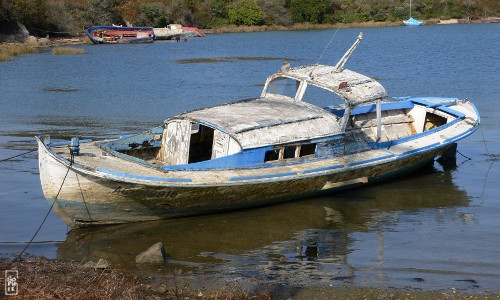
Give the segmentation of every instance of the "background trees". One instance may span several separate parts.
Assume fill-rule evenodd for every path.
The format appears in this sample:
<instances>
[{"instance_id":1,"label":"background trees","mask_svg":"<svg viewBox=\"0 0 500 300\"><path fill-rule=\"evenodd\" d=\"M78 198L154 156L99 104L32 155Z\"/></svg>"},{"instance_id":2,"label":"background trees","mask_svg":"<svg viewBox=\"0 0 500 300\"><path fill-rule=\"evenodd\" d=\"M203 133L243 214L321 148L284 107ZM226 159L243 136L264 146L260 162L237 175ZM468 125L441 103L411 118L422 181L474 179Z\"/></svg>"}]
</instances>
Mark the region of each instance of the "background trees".
<instances>
[{"instance_id":1,"label":"background trees","mask_svg":"<svg viewBox=\"0 0 500 300\"><path fill-rule=\"evenodd\" d=\"M375 22L404 20L409 17L409 0L241 0L0 0L0 31L3 24L18 21L26 26L31 33L39 36L52 35L75 35L83 32L85 28L94 25L109 25L114 24L162 27L172 23L197 26L201 28L210 28L228 25L290 25L304 22L317 24L343 22L347 23L354 22L375 21ZM500 0L412 0L412 15L420 19L437 18L475 18L500 15Z\"/></svg>"}]
</instances>

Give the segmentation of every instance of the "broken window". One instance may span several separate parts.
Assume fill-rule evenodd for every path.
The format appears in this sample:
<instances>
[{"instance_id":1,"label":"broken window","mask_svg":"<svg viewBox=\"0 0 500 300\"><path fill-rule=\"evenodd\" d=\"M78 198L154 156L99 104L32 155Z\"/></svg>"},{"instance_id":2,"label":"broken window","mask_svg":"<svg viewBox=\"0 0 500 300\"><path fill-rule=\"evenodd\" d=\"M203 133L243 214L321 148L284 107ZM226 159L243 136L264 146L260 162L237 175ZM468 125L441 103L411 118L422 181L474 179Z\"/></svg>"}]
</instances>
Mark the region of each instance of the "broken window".
<instances>
[{"instance_id":1,"label":"broken window","mask_svg":"<svg viewBox=\"0 0 500 300\"><path fill-rule=\"evenodd\" d=\"M282 95L295 99L295 98L300 82L293 79L283 77L279 77L271 81L268 88L266 92L268 93Z\"/></svg>"},{"instance_id":2,"label":"broken window","mask_svg":"<svg viewBox=\"0 0 500 300\"><path fill-rule=\"evenodd\" d=\"M305 156L315 154L316 150L316 142L311 144L284 146L271 150L267 151L265 154L264 162L276 160L288 159Z\"/></svg>"},{"instance_id":3,"label":"broken window","mask_svg":"<svg viewBox=\"0 0 500 300\"><path fill-rule=\"evenodd\" d=\"M300 157L306 156L309 155L315 154L316 148L316 143L313 143L309 144L305 144L301 145L300 153Z\"/></svg>"},{"instance_id":4,"label":"broken window","mask_svg":"<svg viewBox=\"0 0 500 300\"><path fill-rule=\"evenodd\" d=\"M194 163L203 161L210 160L212 156L212 151L214 135L214 129L207 126L201 124L193 123L191 125L191 133L189 151L189 158L188 163Z\"/></svg>"},{"instance_id":5,"label":"broken window","mask_svg":"<svg viewBox=\"0 0 500 300\"><path fill-rule=\"evenodd\" d=\"M293 158L295 157L295 154L297 146L285 146L284 149L284 159Z\"/></svg>"},{"instance_id":6,"label":"broken window","mask_svg":"<svg viewBox=\"0 0 500 300\"><path fill-rule=\"evenodd\" d=\"M267 151L265 154L264 162L270 161L277 160L279 159L280 149L272 149L274 150Z\"/></svg>"},{"instance_id":7,"label":"broken window","mask_svg":"<svg viewBox=\"0 0 500 300\"><path fill-rule=\"evenodd\" d=\"M302 98L302 101L309 103L328 110L338 116L342 117L344 113L345 103L339 96L332 92L323 88L308 84L306 88L305 92Z\"/></svg>"}]
</instances>

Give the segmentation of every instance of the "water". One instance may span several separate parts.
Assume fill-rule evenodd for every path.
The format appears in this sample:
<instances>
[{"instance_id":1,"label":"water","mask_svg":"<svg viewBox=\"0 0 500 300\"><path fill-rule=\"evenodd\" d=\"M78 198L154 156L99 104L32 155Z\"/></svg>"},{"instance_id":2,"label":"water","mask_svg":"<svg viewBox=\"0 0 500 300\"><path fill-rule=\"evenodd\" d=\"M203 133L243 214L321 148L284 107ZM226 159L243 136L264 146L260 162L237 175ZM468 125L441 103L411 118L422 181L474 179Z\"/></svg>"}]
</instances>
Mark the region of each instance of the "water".
<instances>
[{"instance_id":1,"label":"water","mask_svg":"<svg viewBox=\"0 0 500 300\"><path fill-rule=\"evenodd\" d=\"M472 159L457 156L457 168L446 169L436 163L412 176L347 192L280 205L221 214L91 229L69 230L52 212L29 250L29 254L78 261L103 257L121 267L135 269L134 256L159 240L165 244L169 264L165 272L181 268L187 276L235 281L253 277L285 286L326 286L340 284L355 284L430 290L454 288L475 292L500 291L500 235L498 231L500 224L499 176L500 130L496 122L500 115L500 24L484 24L363 29L365 37L345 67L376 77L392 96L422 96L467 97L475 103L482 115L482 129L459 143L459 151ZM53 138L69 139L73 135L96 139L138 132L156 126L169 116L197 108L258 96L268 75L278 70L284 59L293 65L316 63L335 30L212 35L179 43L162 42L146 45L83 46L87 55L55 56L48 50L38 55L25 55L0 64L0 160L35 148L34 135L50 133ZM36 152L0 164L0 255L10 257L22 249L41 223L49 207L43 197L38 177L37 158ZM341 29L320 62L334 65L355 39L360 29Z\"/></svg>"}]
</instances>

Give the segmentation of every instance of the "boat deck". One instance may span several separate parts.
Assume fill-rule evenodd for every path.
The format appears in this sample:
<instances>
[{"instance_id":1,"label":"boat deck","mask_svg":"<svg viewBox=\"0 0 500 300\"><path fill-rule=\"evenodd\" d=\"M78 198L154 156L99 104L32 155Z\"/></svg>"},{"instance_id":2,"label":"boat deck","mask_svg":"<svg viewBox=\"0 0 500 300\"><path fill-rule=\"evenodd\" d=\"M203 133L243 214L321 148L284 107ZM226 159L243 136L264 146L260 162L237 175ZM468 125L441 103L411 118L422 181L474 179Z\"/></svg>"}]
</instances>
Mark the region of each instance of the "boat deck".
<instances>
[{"instance_id":1,"label":"boat deck","mask_svg":"<svg viewBox=\"0 0 500 300\"><path fill-rule=\"evenodd\" d=\"M362 131L367 128L374 132L372 121L354 118L351 123L360 125L345 134L349 139L369 147L355 153L336 156L322 156L303 158L294 158L276 163L265 163L261 166L256 168L215 169L195 170L170 169L166 171L162 169L163 164L157 163L158 169L150 161L149 165L136 158L130 160L115 156L105 151L94 143L80 143L80 155L74 157L75 166L85 166L84 171L102 177L113 179L128 180L135 183L151 183L201 185L229 185L239 182L255 183L270 180L287 180L317 175L323 172L338 172L347 171L401 158L414 155L434 149L442 148L472 133L477 127L478 120L473 107L466 107L462 105L453 105L446 109L462 117L457 117L441 126L427 129L419 134L413 134L411 116L386 114L386 122L383 126L386 136L378 143L373 142L373 135ZM51 149L56 153L69 161L70 151L68 146L58 146ZM390 141L386 138L393 138L390 133L394 126L408 126L402 130L396 130L397 138Z\"/></svg>"}]
</instances>

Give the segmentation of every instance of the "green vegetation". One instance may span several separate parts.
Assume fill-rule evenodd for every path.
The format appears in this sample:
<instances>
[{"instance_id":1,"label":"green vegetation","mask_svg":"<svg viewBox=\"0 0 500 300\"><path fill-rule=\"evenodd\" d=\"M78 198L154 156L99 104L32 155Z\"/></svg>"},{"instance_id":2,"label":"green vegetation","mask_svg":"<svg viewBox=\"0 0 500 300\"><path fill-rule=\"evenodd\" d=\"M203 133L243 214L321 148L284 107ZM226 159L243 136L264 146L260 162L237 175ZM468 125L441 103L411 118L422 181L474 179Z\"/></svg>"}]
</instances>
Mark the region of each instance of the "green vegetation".
<instances>
[{"instance_id":1,"label":"green vegetation","mask_svg":"<svg viewBox=\"0 0 500 300\"><path fill-rule=\"evenodd\" d=\"M321 24L367 22L391 22L400 21L409 17L409 0L267 0L0 0L0 32L2 22L18 21L26 26L30 33L40 36L74 35L81 34L85 28L94 25L109 25L114 24L161 27L171 23L179 23L185 25L193 25L203 28L217 28L223 26L255 25L278 26L288 26L299 23ZM476 18L500 15L499 0L413 0L412 15L420 19Z\"/></svg>"},{"instance_id":2,"label":"green vegetation","mask_svg":"<svg viewBox=\"0 0 500 300\"><path fill-rule=\"evenodd\" d=\"M56 47L52 49L52 54L57 55L69 55L82 54L86 54L86 52L85 50L81 48L67 47Z\"/></svg>"}]
</instances>

